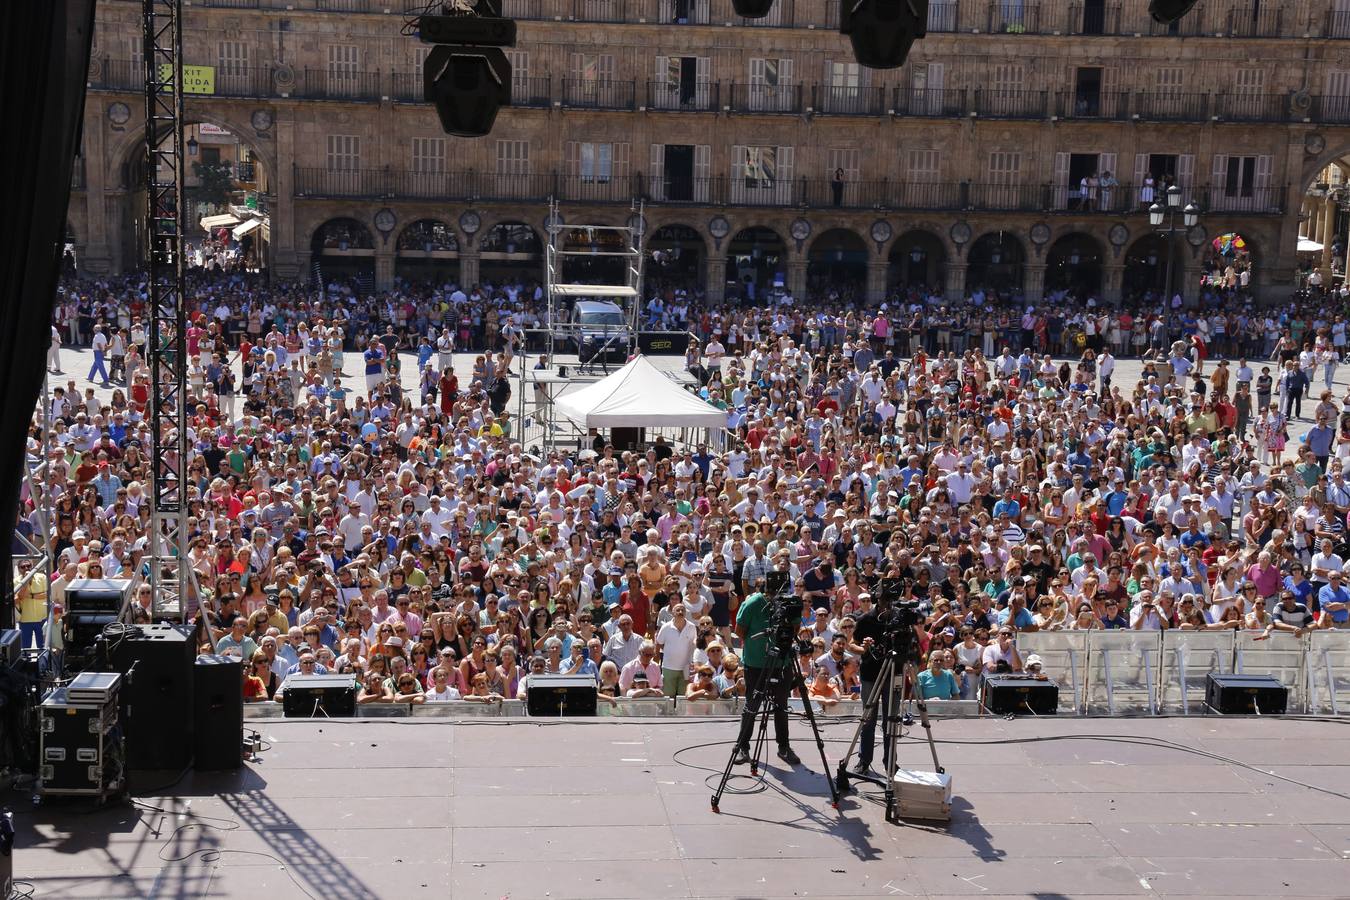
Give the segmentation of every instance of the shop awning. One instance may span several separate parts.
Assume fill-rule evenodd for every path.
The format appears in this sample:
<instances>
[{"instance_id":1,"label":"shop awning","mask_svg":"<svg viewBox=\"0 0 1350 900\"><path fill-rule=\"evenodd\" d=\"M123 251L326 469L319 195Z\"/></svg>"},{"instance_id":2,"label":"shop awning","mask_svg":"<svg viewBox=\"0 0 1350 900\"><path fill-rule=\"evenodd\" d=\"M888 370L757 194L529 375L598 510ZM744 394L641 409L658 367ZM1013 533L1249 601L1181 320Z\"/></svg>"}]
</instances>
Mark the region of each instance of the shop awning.
<instances>
[{"instance_id":1,"label":"shop awning","mask_svg":"<svg viewBox=\"0 0 1350 900\"><path fill-rule=\"evenodd\" d=\"M211 230L222 227L232 227L240 223L240 219L231 214L219 214L221 215L208 216L201 219L200 224L204 230Z\"/></svg>"},{"instance_id":2,"label":"shop awning","mask_svg":"<svg viewBox=\"0 0 1350 900\"><path fill-rule=\"evenodd\" d=\"M235 239L239 239L249 234L263 225L263 219L250 219L240 224L232 230L232 234Z\"/></svg>"}]
</instances>

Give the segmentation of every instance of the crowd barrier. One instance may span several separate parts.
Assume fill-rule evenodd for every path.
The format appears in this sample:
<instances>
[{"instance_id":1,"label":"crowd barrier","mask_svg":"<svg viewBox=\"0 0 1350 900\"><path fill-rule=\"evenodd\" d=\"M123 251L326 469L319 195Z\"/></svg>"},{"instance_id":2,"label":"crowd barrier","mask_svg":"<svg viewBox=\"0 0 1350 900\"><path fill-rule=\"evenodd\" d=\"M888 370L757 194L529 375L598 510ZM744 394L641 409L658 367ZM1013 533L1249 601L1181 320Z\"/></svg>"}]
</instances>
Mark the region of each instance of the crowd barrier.
<instances>
[{"instance_id":1,"label":"crowd barrier","mask_svg":"<svg viewBox=\"0 0 1350 900\"><path fill-rule=\"evenodd\" d=\"M504 700L495 702L458 702L423 704L370 704L357 706L357 718L491 718L525 717L526 713L524 700ZM680 698L623 699L611 703L601 701L596 712L601 717L737 717L744 711L744 700L691 701ZM973 700L929 701L928 708L932 718L976 717L979 705ZM827 708L813 703L814 714L823 721L857 717L863 707L859 701L844 701ZM282 704L273 702L244 704L245 719L270 719L283 717ZM789 702L793 713L802 712L802 700L793 697Z\"/></svg>"},{"instance_id":2,"label":"crowd barrier","mask_svg":"<svg viewBox=\"0 0 1350 900\"><path fill-rule=\"evenodd\" d=\"M1211 673L1269 674L1289 689L1290 713L1335 714L1350 713L1350 631L1317 631L1298 636L1281 631L1264 638L1264 632L1224 632L1107 630L1103 631L1021 633L1017 646L1023 660L1033 653L1042 656L1044 673L1060 686L1060 711L1082 715L1193 714L1204 711L1205 678Z\"/></svg>"}]
</instances>

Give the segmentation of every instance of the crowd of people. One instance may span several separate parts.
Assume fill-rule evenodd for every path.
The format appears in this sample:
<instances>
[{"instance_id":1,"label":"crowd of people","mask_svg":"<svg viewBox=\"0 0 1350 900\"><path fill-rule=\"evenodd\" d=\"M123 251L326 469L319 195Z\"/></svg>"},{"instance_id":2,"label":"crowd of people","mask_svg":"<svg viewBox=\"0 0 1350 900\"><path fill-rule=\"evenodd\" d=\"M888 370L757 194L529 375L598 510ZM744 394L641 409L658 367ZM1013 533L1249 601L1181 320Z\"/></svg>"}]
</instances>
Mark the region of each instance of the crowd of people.
<instances>
[{"instance_id":1,"label":"crowd of people","mask_svg":"<svg viewBox=\"0 0 1350 900\"><path fill-rule=\"evenodd\" d=\"M1017 634L1044 629L1249 629L1263 636L1349 626L1350 420L1334 378L1346 347L1345 305L1323 296L1260 309L1235 286L1189 304L1153 296L1114 306L1056 296L1037 303L980 291L955 304L914 291L873 305L784 296L758 306L706 303L698 292L669 290L646 303L646 322L692 333L687 364L701 398L727 412L727 429L717 442L618 450L600 433L581 453L522 445L507 403L546 306L538 285L412 287L366 296L345 285L268 284L246 273L201 273L191 279L189 561L197 580L193 608L210 630L201 652L236 654L246 663L248 699L274 699L289 675L334 672L358 678L361 703L485 702L522 696L535 673L591 675L602 697L732 698L752 693L764 670L765 578L783 571L802 608L795 652L810 695L827 706L867 695L879 605L907 598L920 603L918 688L930 698L974 697L982 672L1039 670L1042 661L1017 650ZM30 448L50 461L55 578L30 580L17 601L29 640L59 640L45 609L73 579L143 573L151 472L143 282L135 276L64 284L54 320L51 369L61 371L61 347L92 347L96 363L85 381L54 379L48 432L35 417ZM1114 377L1118 358L1143 357L1142 376L1127 385ZM17 532L36 533L39 498L28 493ZM1288 435L1308 396L1311 427L1302 441ZM148 620L151 590L140 585L132 610Z\"/></svg>"}]
</instances>

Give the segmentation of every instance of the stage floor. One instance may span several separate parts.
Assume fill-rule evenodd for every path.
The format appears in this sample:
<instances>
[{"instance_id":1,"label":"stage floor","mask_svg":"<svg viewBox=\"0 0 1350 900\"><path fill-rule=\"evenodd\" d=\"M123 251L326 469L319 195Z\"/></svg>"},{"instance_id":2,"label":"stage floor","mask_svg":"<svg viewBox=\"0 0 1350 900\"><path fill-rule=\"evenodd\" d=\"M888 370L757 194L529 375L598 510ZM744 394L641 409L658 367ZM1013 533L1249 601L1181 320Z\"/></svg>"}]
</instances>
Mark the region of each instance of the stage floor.
<instances>
[{"instance_id":1,"label":"stage floor","mask_svg":"<svg viewBox=\"0 0 1350 900\"><path fill-rule=\"evenodd\" d=\"M954 821L943 827L885 824L879 804L853 793L834 811L805 724L793 722L794 745L806 764L793 773L771 758L765 790L749 796L726 795L720 816L710 812L706 778L725 765L735 724L724 720L676 718L541 724L536 720L258 721L270 749L236 774L191 774L174 788L118 808L91 812L86 804L46 802L34 809L14 792L4 799L16 813L15 875L34 885L33 897L319 897L549 898L1026 897L1188 896L1281 898L1350 896L1350 801L1179 750L1097 738L991 745L941 744L940 758L954 780ZM935 726L942 741L1109 736L1162 739L1225 756L1331 790L1350 793L1346 722L1263 719L946 719ZM901 764L931 769L925 744L902 744ZM834 724L826 737L846 741L851 726ZM845 747L831 742L831 760Z\"/></svg>"}]
</instances>

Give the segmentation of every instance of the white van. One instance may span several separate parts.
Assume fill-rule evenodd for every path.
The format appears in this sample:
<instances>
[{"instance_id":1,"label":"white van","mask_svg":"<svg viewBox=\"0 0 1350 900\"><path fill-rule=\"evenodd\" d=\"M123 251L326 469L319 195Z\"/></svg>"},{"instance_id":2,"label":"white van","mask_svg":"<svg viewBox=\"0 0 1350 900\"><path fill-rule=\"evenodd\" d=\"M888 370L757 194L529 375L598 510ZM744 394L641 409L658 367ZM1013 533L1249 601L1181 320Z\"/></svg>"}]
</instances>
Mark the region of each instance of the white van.
<instances>
[{"instance_id":1,"label":"white van","mask_svg":"<svg viewBox=\"0 0 1350 900\"><path fill-rule=\"evenodd\" d=\"M607 301L578 300L574 305L571 317L578 356L581 362L614 358L626 359L631 336L626 316L620 305Z\"/></svg>"}]
</instances>

